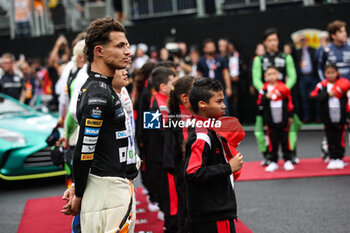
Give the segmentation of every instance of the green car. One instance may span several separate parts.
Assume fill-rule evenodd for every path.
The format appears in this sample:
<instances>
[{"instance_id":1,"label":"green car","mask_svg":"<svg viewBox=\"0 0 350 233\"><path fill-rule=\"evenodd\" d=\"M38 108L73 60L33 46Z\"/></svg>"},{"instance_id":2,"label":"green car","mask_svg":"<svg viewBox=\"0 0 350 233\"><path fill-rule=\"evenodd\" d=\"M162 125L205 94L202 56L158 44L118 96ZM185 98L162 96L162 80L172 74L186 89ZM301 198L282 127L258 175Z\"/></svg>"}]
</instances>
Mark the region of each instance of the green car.
<instances>
[{"instance_id":1,"label":"green car","mask_svg":"<svg viewBox=\"0 0 350 233\"><path fill-rule=\"evenodd\" d=\"M34 179L64 175L66 171L54 165L51 160L50 155L52 149L47 145L46 140L57 123L57 119L51 115L39 112L6 95L0 93L0 179L11 181L16 180Z\"/></svg>"}]
</instances>

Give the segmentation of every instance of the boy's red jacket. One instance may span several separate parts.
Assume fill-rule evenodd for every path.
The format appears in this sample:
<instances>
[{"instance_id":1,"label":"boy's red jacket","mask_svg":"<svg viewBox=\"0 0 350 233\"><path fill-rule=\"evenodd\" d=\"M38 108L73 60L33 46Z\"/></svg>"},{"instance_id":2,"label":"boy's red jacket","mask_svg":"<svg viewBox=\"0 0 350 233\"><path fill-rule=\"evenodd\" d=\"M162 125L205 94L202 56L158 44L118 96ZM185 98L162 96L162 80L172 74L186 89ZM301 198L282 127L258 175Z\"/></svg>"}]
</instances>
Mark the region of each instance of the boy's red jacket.
<instances>
[{"instance_id":1,"label":"boy's red jacket","mask_svg":"<svg viewBox=\"0 0 350 233\"><path fill-rule=\"evenodd\" d=\"M292 117L294 112L294 106L292 102L292 99L290 91L288 91L288 87L282 82L278 80L277 84L272 92L273 94L272 98L270 99L267 98L266 95L268 92L268 82L265 82L264 87L259 90L259 93L257 102L258 110L258 114L263 116L265 124L270 126L274 124L272 116L271 108L270 103L271 101L275 101L282 100L282 120L281 124L287 126L288 122L288 118ZM274 96L274 92L275 94L277 89L279 93L284 93L275 98Z\"/></svg>"},{"instance_id":2,"label":"boy's red jacket","mask_svg":"<svg viewBox=\"0 0 350 233\"><path fill-rule=\"evenodd\" d=\"M161 113L161 129L149 129L147 130L147 134L148 138L147 139L150 146L147 147L147 155L150 161L155 162L162 165L163 164L164 154L164 130L162 126L163 119L167 119L169 110L168 111L167 102L168 96L162 94L158 92L156 92L155 96L152 96L151 99L150 106L150 110L155 112L157 111Z\"/></svg>"},{"instance_id":3,"label":"boy's red jacket","mask_svg":"<svg viewBox=\"0 0 350 233\"><path fill-rule=\"evenodd\" d=\"M219 119L221 122L221 127L219 128L214 128L215 132L225 139L227 141L223 141L223 145L227 159L228 160L229 160L236 155L236 154L240 152L236 149L241 141L242 141L245 135L245 133L238 119L234 117L223 117ZM236 180L239 178L242 169L240 169L240 170L234 173L234 180ZM225 148L225 143L227 142L228 148L228 152Z\"/></svg>"},{"instance_id":4,"label":"boy's red jacket","mask_svg":"<svg viewBox=\"0 0 350 233\"><path fill-rule=\"evenodd\" d=\"M339 78L334 84L332 91L336 92L336 97L339 98L340 98L347 93L347 92L350 88L350 81L347 79L343 78Z\"/></svg>"},{"instance_id":5,"label":"boy's red jacket","mask_svg":"<svg viewBox=\"0 0 350 233\"><path fill-rule=\"evenodd\" d=\"M221 143L215 131L211 127L205 128L195 128L190 129L188 140L186 145L185 166L185 179L187 191L188 203L188 213L192 222L215 221L236 218L236 199L234 190L231 181L232 173L231 168L225 157ZM206 121L206 119L196 116L196 121Z\"/></svg>"}]
</instances>

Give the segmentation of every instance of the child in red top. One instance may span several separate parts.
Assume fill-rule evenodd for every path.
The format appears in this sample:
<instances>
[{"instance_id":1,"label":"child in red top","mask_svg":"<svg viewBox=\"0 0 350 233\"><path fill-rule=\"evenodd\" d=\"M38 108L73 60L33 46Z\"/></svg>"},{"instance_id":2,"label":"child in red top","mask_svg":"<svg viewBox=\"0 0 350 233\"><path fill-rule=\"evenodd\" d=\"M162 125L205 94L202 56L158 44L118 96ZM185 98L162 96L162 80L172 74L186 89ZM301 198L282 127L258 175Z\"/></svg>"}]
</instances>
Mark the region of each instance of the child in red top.
<instances>
[{"instance_id":1,"label":"child in red top","mask_svg":"<svg viewBox=\"0 0 350 233\"><path fill-rule=\"evenodd\" d=\"M190 101L195 117L195 127L191 128L188 136L188 140L186 144L185 169L186 194L188 211L191 229L193 233L209 233L228 232L235 233L234 219L237 218L236 212L237 208L235 194L232 182L232 173L241 169L243 162L243 156L239 153L228 161L225 157L221 142L213 128L216 124L217 120L225 114L226 105L223 102L224 99L223 88L217 79L203 78L194 83L190 93ZM204 126L209 124L209 127Z\"/></svg>"},{"instance_id":2,"label":"child in red top","mask_svg":"<svg viewBox=\"0 0 350 233\"><path fill-rule=\"evenodd\" d=\"M293 109L294 107L292 103L290 92L286 92L285 84L277 79L280 74L277 68L271 66L267 68L264 75L267 81L259 92L257 104L258 106L258 114L262 115L266 126L269 139L269 154L270 152L269 164L264 170L268 172L273 172L278 169L278 147L281 142L283 155L285 161L284 168L287 171L293 170L294 167L291 161L291 151L288 138L289 127L293 120Z\"/></svg>"},{"instance_id":3,"label":"child in red top","mask_svg":"<svg viewBox=\"0 0 350 233\"><path fill-rule=\"evenodd\" d=\"M320 102L321 118L324 124L326 137L329 150L330 161L326 169L344 169L344 164L343 160L345 149L345 135L346 121L349 111L348 99L346 93L349 89L349 85L343 85L348 83L345 78L340 78L338 72L337 67L333 64L329 64L325 66L325 75L327 79L317 84L316 88L311 94L311 98L312 98Z\"/></svg>"},{"instance_id":4,"label":"child in red top","mask_svg":"<svg viewBox=\"0 0 350 233\"><path fill-rule=\"evenodd\" d=\"M163 121L167 121L169 112L167 105L167 101L170 93L173 87L173 84L176 80L176 74L171 69L164 67L156 67L151 74L151 84L155 91L153 96L151 97L150 108L151 112L156 112L153 116L161 115L160 128L158 129L149 129L147 135L148 135L147 156L147 161L149 184L149 190L150 201L153 203L158 203L159 208L164 214L164 223L165 233L177 233L177 196L174 181L174 176L167 171L164 167L164 134Z\"/></svg>"},{"instance_id":5,"label":"child in red top","mask_svg":"<svg viewBox=\"0 0 350 233\"><path fill-rule=\"evenodd\" d=\"M189 99L189 94L195 78L191 76L184 76L175 82L174 87L170 94L168 102L169 113L169 119L172 123L166 131L164 139L164 162L163 166L171 173L174 174L176 190L178 195L178 232L185 233L189 233L189 228L187 208L186 189L184 178L184 169L185 163L184 159L185 155L185 145L187 141L189 128L188 125L179 125L193 119L193 114Z\"/></svg>"}]
</instances>

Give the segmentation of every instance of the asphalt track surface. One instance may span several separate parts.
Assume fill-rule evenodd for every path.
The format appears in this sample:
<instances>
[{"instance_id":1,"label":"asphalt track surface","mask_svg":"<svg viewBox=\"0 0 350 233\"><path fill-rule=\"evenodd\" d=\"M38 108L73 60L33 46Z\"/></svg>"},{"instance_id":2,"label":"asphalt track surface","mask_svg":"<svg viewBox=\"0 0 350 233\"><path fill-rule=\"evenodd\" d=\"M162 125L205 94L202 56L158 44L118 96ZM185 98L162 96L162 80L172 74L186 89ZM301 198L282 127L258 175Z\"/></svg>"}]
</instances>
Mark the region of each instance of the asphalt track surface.
<instances>
[{"instance_id":1,"label":"asphalt track surface","mask_svg":"<svg viewBox=\"0 0 350 233\"><path fill-rule=\"evenodd\" d=\"M235 182L235 188L238 204L238 216L254 233L350 233L350 176L339 176L335 177L326 177L295 179ZM0 232L9 233L16 233L21 217L25 203L28 199L62 195L65 188L63 178L11 183L0 183ZM299 133L298 154L301 158L320 157L320 142L323 136L323 131L307 131ZM256 161L261 159L253 133L249 131L238 149L245 155L244 161ZM350 154L349 147L346 147L346 154ZM140 186L140 178L136 182L136 186Z\"/></svg>"}]
</instances>

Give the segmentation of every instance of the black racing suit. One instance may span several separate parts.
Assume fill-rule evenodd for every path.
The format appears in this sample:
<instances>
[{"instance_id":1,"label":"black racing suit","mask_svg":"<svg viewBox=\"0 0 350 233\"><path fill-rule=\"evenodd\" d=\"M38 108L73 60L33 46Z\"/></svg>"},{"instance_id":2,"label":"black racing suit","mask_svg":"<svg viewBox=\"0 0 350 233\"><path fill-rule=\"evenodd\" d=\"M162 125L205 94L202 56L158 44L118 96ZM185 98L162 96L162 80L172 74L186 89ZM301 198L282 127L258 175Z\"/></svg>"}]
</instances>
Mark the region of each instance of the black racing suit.
<instances>
[{"instance_id":1,"label":"black racing suit","mask_svg":"<svg viewBox=\"0 0 350 233\"><path fill-rule=\"evenodd\" d=\"M117 95L111 87L113 77L107 77L97 73L91 72L88 79L82 87L78 97L77 108L77 117L80 126L78 142L75 149L73 167L75 183L75 193L77 197L82 197L86 186L89 171L93 174L99 176L110 176L115 177L128 178L126 174L128 138L121 136L126 130L125 121L125 114L120 101Z\"/></svg>"}]
</instances>

